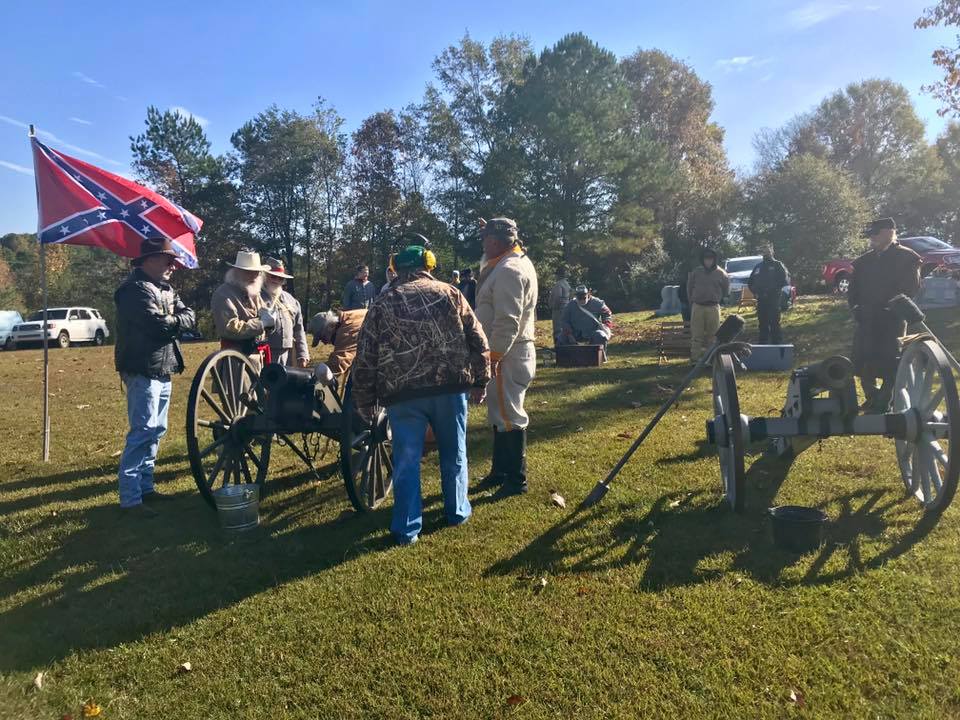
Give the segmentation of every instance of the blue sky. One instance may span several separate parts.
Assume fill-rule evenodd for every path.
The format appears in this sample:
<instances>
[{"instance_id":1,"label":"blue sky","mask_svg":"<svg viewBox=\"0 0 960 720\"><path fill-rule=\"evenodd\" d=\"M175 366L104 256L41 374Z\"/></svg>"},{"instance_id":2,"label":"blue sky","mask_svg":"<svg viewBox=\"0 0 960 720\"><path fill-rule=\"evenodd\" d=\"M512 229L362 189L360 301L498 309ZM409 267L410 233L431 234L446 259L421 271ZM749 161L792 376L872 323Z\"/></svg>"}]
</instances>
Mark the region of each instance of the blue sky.
<instances>
[{"instance_id":1,"label":"blue sky","mask_svg":"<svg viewBox=\"0 0 960 720\"><path fill-rule=\"evenodd\" d=\"M344 116L350 129L374 111L400 107L421 97L433 57L467 32L482 42L509 32L528 36L538 51L571 31L581 31L621 57L641 48L659 48L690 63L714 87L715 118L726 130L726 146L733 166L747 169L753 164L752 137L761 127L776 127L847 83L870 77L890 78L907 86L932 139L944 127L935 102L919 88L940 77L929 56L935 47L955 42L953 30L913 30L912 23L932 0L741 0L737 2L593 0L589 2L324 2L172 1L157 3L6 2L0 12L0 38L4 68L0 80L0 233L35 230L36 214L30 153L24 123L34 122L50 145L111 170L129 171L129 136L141 131L147 105L182 108L200 118L216 152L228 151L231 132L272 103L305 111L322 95Z\"/></svg>"}]
</instances>

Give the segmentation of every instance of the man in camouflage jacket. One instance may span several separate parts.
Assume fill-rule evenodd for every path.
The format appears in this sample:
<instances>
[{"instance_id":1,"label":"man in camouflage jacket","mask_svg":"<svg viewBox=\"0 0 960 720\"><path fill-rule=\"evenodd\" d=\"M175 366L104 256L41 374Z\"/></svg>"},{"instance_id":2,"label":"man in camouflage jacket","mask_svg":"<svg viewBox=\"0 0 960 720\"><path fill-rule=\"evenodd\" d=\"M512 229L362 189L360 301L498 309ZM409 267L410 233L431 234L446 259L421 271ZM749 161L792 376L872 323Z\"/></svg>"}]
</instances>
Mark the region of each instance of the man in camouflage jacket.
<instances>
[{"instance_id":1,"label":"man in camouflage jacket","mask_svg":"<svg viewBox=\"0 0 960 720\"><path fill-rule=\"evenodd\" d=\"M366 417L372 417L375 404L385 405L392 432L394 505L391 529L398 543L406 545L416 542L422 526L422 502L420 488L420 466L427 427L432 427L438 446L445 515L450 526L464 523L472 512L469 501L466 447L467 393L480 403L489 375L488 343L479 322L458 288L434 278L430 273L436 259L422 246L409 246L396 256L395 263L399 276L395 284L369 307L361 328L352 374L350 393L358 410Z\"/></svg>"}]
</instances>

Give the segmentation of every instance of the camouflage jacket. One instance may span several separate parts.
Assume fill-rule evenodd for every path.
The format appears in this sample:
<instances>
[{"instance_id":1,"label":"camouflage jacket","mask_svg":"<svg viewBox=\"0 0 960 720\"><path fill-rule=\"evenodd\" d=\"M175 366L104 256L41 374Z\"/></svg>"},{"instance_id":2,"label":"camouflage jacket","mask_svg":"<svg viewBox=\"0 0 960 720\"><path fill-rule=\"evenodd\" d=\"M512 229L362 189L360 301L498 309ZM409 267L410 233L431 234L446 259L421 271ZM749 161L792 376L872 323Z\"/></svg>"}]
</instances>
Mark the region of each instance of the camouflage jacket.
<instances>
[{"instance_id":1,"label":"camouflage jacket","mask_svg":"<svg viewBox=\"0 0 960 720\"><path fill-rule=\"evenodd\" d=\"M464 297L455 287L435 279L427 271L419 271L409 281L396 284L374 302L368 310L361 329L352 372L352 394L358 407L369 407L378 402L385 405L421 397L466 391L472 387L484 387L489 379L489 350L486 337L477 318Z\"/></svg>"}]
</instances>

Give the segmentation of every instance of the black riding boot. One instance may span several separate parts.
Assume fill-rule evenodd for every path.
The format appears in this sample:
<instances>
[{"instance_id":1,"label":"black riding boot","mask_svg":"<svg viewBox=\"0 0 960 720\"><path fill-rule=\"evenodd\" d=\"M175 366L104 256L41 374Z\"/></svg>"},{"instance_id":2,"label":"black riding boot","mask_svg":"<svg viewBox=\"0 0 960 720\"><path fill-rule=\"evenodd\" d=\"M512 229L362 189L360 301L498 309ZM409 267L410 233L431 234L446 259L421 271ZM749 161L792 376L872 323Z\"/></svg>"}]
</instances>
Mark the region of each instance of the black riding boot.
<instances>
[{"instance_id":1,"label":"black riding boot","mask_svg":"<svg viewBox=\"0 0 960 720\"><path fill-rule=\"evenodd\" d=\"M502 497L527 493L528 489L526 470L526 429L516 429L505 433L506 446L507 476L495 497Z\"/></svg>"},{"instance_id":2,"label":"black riding boot","mask_svg":"<svg viewBox=\"0 0 960 720\"><path fill-rule=\"evenodd\" d=\"M502 485L507 476L507 472L508 462L506 458L507 454L507 434L499 431L494 426L494 440L492 458L492 466L490 472L478 482L477 487L481 488Z\"/></svg>"}]
</instances>

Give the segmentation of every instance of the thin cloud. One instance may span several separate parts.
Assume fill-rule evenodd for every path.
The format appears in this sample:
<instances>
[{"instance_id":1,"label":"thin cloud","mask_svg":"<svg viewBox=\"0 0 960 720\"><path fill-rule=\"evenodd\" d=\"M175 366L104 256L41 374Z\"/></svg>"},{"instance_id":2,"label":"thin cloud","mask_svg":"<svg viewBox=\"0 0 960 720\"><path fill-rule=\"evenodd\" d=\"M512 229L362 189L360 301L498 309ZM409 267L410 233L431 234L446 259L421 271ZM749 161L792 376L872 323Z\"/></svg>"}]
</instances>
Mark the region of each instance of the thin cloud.
<instances>
[{"instance_id":1,"label":"thin cloud","mask_svg":"<svg viewBox=\"0 0 960 720\"><path fill-rule=\"evenodd\" d=\"M201 127L206 127L210 121L205 117L196 114L181 106L171 106L169 110L182 116L182 117L195 120Z\"/></svg>"},{"instance_id":2,"label":"thin cloud","mask_svg":"<svg viewBox=\"0 0 960 720\"><path fill-rule=\"evenodd\" d=\"M94 124L90 121L77 117L70 117L69 119L74 122L83 125L90 125Z\"/></svg>"},{"instance_id":3,"label":"thin cloud","mask_svg":"<svg viewBox=\"0 0 960 720\"><path fill-rule=\"evenodd\" d=\"M79 71L73 71L73 76L85 83L92 85L99 88L105 88L105 85Z\"/></svg>"},{"instance_id":4,"label":"thin cloud","mask_svg":"<svg viewBox=\"0 0 960 720\"><path fill-rule=\"evenodd\" d=\"M79 155L82 155L101 162L105 162L117 166L122 166L122 163L85 148L71 144L60 138L51 132L37 128L36 131L37 135L43 139L57 144L59 149L67 150ZM13 126L24 129L28 128L28 124L5 115L0 115L0 121Z\"/></svg>"},{"instance_id":5,"label":"thin cloud","mask_svg":"<svg viewBox=\"0 0 960 720\"><path fill-rule=\"evenodd\" d=\"M730 58L720 59L715 62L715 66L727 72L741 72L748 68L758 68L769 64L773 62L772 58L758 58L754 56L735 56Z\"/></svg>"},{"instance_id":6,"label":"thin cloud","mask_svg":"<svg viewBox=\"0 0 960 720\"><path fill-rule=\"evenodd\" d=\"M8 161L0 160L0 167L3 167L15 172L31 176L33 177L34 173L31 168L19 165Z\"/></svg>"},{"instance_id":7,"label":"thin cloud","mask_svg":"<svg viewBox=\"0 0 960 720\"><path fill-rule=\"evenodd\" d=\"M855 9L854 5L847 3L829 2L822 0L814 0L788 13L787 18L789 24L796 30L804 30L814 26Z\"/></svg>"}]
</instances>

